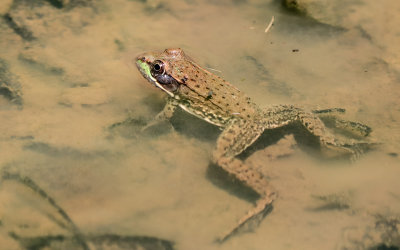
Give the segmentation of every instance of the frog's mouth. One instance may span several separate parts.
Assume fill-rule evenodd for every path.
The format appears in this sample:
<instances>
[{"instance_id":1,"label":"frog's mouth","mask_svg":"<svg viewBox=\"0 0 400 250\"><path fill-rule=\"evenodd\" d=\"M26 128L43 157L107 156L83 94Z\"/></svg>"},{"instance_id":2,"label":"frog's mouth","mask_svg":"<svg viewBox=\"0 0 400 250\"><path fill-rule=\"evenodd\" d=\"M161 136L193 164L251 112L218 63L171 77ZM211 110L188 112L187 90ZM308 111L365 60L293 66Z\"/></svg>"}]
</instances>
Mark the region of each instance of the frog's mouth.
<instances>
[{"instance_id":1,"label":"frog's mouth","mask_svg":"<svg viewBox=\"0 0 400 250\"><path fill-rule=\"evenodd\" d=\"M136 63L137 67L143 76L150 82L155 86L161 89L167 93L171 96L174 97L174 95L172 91L171 90L173 89L168 89L163 86L163 85L159 83L157 79L153 77L151 73L151 69L150 65L146 62L139 58L139 59L136 60Z\"/></svg>"}]
</instances>

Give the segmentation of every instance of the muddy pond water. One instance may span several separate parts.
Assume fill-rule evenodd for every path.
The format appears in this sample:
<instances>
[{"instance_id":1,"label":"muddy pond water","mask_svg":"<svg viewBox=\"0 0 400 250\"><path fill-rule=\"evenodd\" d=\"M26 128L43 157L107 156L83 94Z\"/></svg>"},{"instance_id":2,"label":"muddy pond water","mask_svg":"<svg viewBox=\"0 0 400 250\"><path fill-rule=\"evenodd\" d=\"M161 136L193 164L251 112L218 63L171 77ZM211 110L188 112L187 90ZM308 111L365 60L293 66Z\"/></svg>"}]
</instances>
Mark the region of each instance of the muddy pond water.
<instances>
[{"instance_id":1,"label":"muddy pond water","mask_svg":"<svg viewBox=\"0 0 400 250\"><path fill-rule=\"evenodd\" d=\"M1 0L0 9L0 249L320 249L400 249L400 75L400 2L396 0L379 1L367 0L347 1L201 0L67 0L51 1ZM353 161L340 158L328 159L321 154L312 142L314 138L295 125L268 131L246 153L246 163L258 169L277 191L278 195L271 210L259 225L235 235L222 244L214 241L238 221L254 204L256 196L210 163L219 129L179 109L170 122L164 122L144 131L140 130L164 107L166 94L150 84L140 75L134 63L135 56L145 51L162 51L167 48L180 48L201 66L230 82L264 108L272 104L295 104L310 110L333 108L344 108L343 119L360 122L372 128L372 132L365 140L376 145Z\"/></svg>"}]
</instances>

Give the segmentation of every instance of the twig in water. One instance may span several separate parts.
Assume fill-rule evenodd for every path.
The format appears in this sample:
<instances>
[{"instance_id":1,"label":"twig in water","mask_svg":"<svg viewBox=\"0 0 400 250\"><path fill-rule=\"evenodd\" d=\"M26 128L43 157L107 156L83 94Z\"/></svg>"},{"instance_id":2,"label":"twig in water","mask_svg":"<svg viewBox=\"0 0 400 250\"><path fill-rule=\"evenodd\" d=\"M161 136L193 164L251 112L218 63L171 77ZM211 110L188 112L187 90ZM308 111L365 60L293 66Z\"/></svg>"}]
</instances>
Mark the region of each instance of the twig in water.
<instances>
[{"instance_id":1,"label":"twig in water","mask_svg":"<svg viewBox=\"0 0 400 250\"><path fill-rule=\"evenodd\" d=\"M265 30L265 33L267 33L270 29L272 26L274 22L274 16L272 16L271 20Z\"/></svg>"}]
</instances>

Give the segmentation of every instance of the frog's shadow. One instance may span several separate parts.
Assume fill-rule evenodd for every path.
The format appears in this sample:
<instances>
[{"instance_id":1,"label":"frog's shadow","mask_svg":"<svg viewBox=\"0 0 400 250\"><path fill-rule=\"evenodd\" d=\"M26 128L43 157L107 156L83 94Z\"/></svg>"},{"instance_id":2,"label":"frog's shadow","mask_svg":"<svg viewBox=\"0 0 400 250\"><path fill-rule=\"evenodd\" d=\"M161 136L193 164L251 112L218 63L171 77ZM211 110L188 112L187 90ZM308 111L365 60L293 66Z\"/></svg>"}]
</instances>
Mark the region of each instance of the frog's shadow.
<instances>
[{"instance_id":1,"label":"frog's shadow","mask_svg":"<svg viewBox=\"0 0 400 250\"><path fill-rule=\"evenodd\" d=\"M301 149L312 152L317 152L320 148L319 140L302 126L300 122L294 122L290 124L279 128L265 130L261 136L250 146L242 153L237 157L244 160L255 152L275 144L286 135L293 134L296 141ZM172 125L177 132L186 136L211 143L215 143L221 131L219 128L184 112L184 111L177 110L171 121ZM260 197L257 193L239 181L215 164L210 163L207 169L206 176L213 184L242 199L246 200L250 202L254 202Z\"/></svg>"}]
</instances>

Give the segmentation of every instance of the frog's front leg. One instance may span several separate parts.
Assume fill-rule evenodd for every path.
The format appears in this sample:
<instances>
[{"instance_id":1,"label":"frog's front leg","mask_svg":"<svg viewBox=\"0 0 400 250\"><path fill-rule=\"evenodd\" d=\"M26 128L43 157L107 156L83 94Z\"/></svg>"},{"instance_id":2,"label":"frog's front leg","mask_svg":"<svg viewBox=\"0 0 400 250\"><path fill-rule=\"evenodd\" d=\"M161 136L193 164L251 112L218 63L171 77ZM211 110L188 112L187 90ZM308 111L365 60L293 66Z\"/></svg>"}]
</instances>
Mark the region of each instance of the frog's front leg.
<instances>
[{"instance_id":1,"label":"frog's front leg","mask_svg":"<svg viewBox=\"0 0 400 250\"><path fill-rule=\"evenodd\" d=\"M159 123L170 119L173 115L178 105L177 101L173 98L168 96L167 101L164 107L148 124L142 128L142 131L144 131L150 127L151 127Z\"/></svg>"},{"instance_id":2,"label":"frog's front leg","mask_svg":"<svg viewBox=\"0 0 400 250\"><path fill-rule=\"evenodd\" d=\"M276 194L268 182L260 172L253 168L244 164L243 162L234 157L242 152L260 136L264 130L264 124L261 122L238 119L231 121L218 138L216 148L213 153L213 159L214 163L221 167L227 172L239 180L259 194L260 198L253 209L249 210L247 214L230 230L219 239L220 242L223 242L235 233L247 222L252 219L261 220L266 213L270 210L273 201Z\"/></svg>"}]
</instances>

